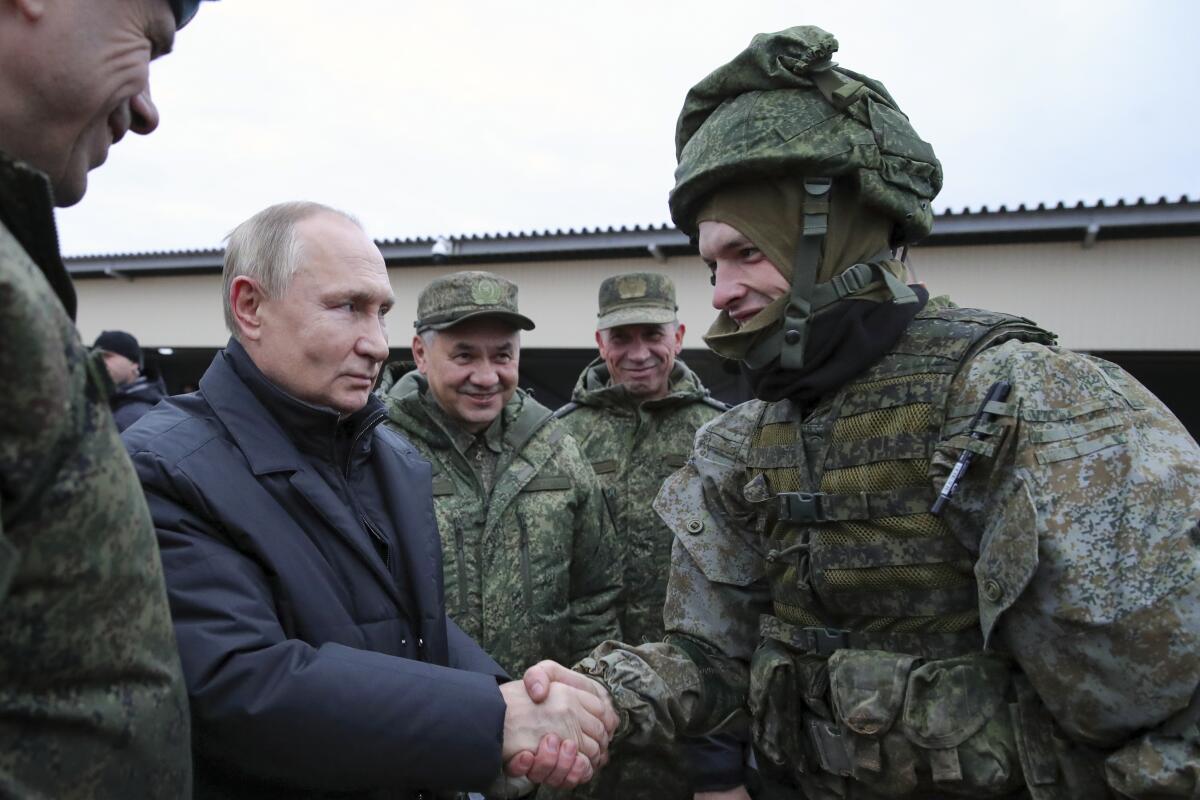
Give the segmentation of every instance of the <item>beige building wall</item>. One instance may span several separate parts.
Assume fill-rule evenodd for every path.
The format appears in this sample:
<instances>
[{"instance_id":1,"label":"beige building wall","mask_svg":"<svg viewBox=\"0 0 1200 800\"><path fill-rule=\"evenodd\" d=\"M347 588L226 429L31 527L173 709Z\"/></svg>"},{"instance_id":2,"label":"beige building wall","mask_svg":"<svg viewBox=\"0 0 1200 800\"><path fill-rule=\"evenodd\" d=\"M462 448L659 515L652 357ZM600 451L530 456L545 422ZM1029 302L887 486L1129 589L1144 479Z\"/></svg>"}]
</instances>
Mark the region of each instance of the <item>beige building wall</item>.
<instances>
[{"instance_id":1,"label":"beige building wall","mask_svg":"<svg viewBox=\"0 0 1200 800\"><path fill-rule=\"evenodd\" d=\"M1194 308L1200 295L1200 239L1190 237L1099 242L1089 249L1074 243L1026 244L916 248L912 258L917 276L936 294L950 294L956 302L1024 315L1059 333L1063 346L1092 350L1200 350L1200 316ZM714 318L707 271L697 257L674 257L663 263L647 258L552 261L496 264L489 269L518 283L521 307L539 326L522 338L526 348L592 348L598 284L606 277L628 271L660 271L676 282L681 318L688 328L686 347L702 347L700 337ZM79 328L88 343L104 328L128 329L147 347L219 347L227 340L220 307L220 277L216 274L149 277L132 279L92 278L76 280L79 297ZM456 266L389 269L398 304L389 316L392 346L405 347L411 340L417 293L434 277L460 269Z\"/></svg>"}]
</instances>

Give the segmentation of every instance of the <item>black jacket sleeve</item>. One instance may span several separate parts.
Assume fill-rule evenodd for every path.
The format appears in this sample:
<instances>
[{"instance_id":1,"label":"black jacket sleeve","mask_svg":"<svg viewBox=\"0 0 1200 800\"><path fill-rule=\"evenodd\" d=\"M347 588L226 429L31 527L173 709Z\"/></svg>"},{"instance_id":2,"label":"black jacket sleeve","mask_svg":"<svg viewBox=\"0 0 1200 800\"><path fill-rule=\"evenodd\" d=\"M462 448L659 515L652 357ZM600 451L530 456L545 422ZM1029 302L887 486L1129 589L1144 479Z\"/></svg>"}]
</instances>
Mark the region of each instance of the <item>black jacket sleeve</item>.
<instances>
[{"instance_id":1,"label":"black jacket sleeve","mask_svg":"<svg viewBox=\"0 0 1200 800\"><path fill-rule=\"evenodd\" d=\"M285 637L270 587L270 578L253 559L226 541L219 530L188 509L204 509L204 499L178 472L168 476L142 452L137 464L158 533L172 612L196 728L203 731L204 755L252 776L309 789L349 791L400 786L467 790L484 788L499 774L505 705L497 687L496 668L459 630L452 646L456 665L483 669L482 674L329 643L317 647Z\"/></svg>"}]
</instances>

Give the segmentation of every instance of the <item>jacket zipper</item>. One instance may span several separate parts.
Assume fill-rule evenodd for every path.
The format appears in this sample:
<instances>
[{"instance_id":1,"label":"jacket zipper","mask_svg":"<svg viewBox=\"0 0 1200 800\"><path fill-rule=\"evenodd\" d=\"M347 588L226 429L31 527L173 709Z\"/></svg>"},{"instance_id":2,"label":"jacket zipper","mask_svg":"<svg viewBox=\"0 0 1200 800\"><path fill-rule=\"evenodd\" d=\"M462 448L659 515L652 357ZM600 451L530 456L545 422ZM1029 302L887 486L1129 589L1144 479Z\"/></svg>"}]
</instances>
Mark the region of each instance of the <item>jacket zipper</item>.
<instances>
[{"instance_id":1,"label":"jacket zipper","mask_svg":"<svg viewBox=\"0 0 1200 800\"><path fill-rule=\"evenodd\" d=\"M529 557L529 540L528 531L522 516L515 508L514 513L517 518L520 536L519 549L525 602L530 616L531 624L534 609Z\"/></svg>"}]
</instances>

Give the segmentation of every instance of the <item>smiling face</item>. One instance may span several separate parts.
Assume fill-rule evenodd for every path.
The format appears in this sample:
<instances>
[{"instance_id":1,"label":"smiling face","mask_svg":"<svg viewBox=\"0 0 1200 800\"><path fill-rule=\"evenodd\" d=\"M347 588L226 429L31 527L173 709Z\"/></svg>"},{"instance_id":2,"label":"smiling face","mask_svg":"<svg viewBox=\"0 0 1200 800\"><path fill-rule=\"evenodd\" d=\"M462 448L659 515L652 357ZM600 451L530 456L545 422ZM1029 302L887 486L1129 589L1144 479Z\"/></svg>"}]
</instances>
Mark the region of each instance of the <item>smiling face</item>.
<instances>
[{"instance_id":1,"label":"smiling face","mask_svg":"<svg viewBox=\"0 0 1200 800\"><path fill-rule=\"evenodd\" d=\"M630 394L643 399L658 399L666 396L670 387L670 376L676 357L681 351L685 327L680 323L624 325L596 332L596 338L601 357L608 367L611 383L624 385Z\"/></svg>"},{"instance_id":2,"label":"smiling face","mask_svg":"<svg viewBox=\"0 0 1200 800\"><path fill-rule=\"evenodd\" d=\"M723 222L708 220L699 223L699 253L713 273L714 286L712 304L718 310L725 311L736 324L742 326L773 301L790 290L790 285L781 272L750 239L733 227Z\"/></svg>"},{"instance_id":3,"label":"smiling face","mask_svg":"<svg viewBox=\"0 0 1200 800\"><path fill-rule=\"evenodd\" d=\"M234 280L231 294L240 329L239 338L260 370L278 387L301 400L349 415L365 406L381 367L389 352L385 317L395 301L380 252L364 231L348 219L332 213L319 213L296 222L295 232L300 249L297 269L286 291L278 298L266 297L256 280L242 275Z\"/></svg>"},{"instance_id":4,"label":"smiling face","mask_svg":"<svg viewBox=\"0 0 1200 800\"><path fill-rule=\"evenodd\" d=\"M413 353L419 370L427 379L430 391L442 410L466 430L476 433L487 428L503 410L517 388L520 344L518 331L510 323L495 317L486 316L469 319L426 337L418 335L413 339Z\"/></svg>"},{"instance_id":5,"label":"smiling face","mask_svg":"<svg viewBox=\"0 0 1200 800\"><path fill-rule=\"evenodd\" d=\"M19 44L5 43L23 51L16 78L26 90L20 119L4 121L2 147L12 155L29 162L47 174L53 186L56 206L69 206L79 201L86 191L88 172L106 161L109 148L129 131L147 135L157 127L159 118L149 90L149 61L170 51L174 39L175 20L167 0L61 0L52 3L14 0L21 22Z\"/></svg>"}]
</instances>

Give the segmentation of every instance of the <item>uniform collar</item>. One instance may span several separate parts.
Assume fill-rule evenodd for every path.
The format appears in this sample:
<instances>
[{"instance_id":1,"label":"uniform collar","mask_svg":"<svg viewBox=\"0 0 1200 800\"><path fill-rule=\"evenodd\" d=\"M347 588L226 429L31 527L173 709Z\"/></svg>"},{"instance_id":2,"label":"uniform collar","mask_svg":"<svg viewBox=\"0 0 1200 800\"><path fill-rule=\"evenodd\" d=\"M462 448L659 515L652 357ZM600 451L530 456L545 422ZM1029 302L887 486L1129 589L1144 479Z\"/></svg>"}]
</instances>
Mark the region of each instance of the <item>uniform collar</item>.
<instances>
[{"instance_id":1,"label":"uniform collar","mask_svg":"<svg viewBox=\"0 0 1200 800\"><path fill-rule=\"evenodd\" d=\"M45 174L31 166L15 159L0 151L0 221L18 241L42 272L58 297L67 315L74 321L77 303L75 290L61 258L53 210L52 186Z\"/></svg>"}]
</instances>

